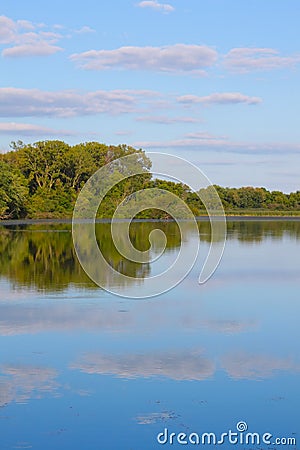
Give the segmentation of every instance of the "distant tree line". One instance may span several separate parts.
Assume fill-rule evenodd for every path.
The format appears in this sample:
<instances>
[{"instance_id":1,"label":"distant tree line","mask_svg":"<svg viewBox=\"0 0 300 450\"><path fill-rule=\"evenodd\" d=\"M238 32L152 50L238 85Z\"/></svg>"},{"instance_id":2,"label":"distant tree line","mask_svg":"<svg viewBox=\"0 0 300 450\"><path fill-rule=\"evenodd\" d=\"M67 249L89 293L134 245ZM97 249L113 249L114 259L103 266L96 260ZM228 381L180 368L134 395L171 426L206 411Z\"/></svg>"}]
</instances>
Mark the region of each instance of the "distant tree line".
<instances>
[{"instance_id":1,"label":"distant tree line","mask_svg":"<svg viewBox=\"0 0 300 450\"><path fill-rule=\"evenodd\" d=\"M205 209L198 196L185 185L165 180L153 179L151 175L151 162L143 150L124 145L113 146L95 142L82 143L72 146L62 141L56 140L48 140L25 145L20 141L11 143L11 151L0 155L0 219L71 217L75 202L79 192L85 183L95 171L104 165L126 155L136 155L137 160L142 169L143 174L123 181L114 187L104 200L98 212L98 217L111 217L119 204L139 190L154 187L172 192L183 200L196 216L204 213ZM269 191L264 188L249 187L233 188L215 186L225 209L229 213L242 213L247 211L258 212L277 212L288 211L294 213L300 212L300 191L287 194L277 191ZM138 215L142 218L166 218L167 214L158 209L148 209Z\"/></svg>"}]
</instances>

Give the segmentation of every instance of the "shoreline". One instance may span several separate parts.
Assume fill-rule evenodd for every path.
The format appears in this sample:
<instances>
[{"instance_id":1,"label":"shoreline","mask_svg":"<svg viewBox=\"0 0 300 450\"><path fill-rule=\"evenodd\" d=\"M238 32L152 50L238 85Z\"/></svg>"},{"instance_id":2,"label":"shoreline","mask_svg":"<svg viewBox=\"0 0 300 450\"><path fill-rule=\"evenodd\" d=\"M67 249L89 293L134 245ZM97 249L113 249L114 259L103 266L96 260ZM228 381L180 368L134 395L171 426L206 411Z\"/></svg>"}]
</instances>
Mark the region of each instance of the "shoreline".
<instances>
[{"instance_id":1,"label":"shoreline","mask_svg":"<svg viewBox=\"0 0 300 450\"><path fill-rule=\"evenodd\" d=\"M286 216L280 215L276 216L274 215L270 216L270 215L265 216L261 215L256 216L254 215L227 215L225 220L229 222L234 221L300 221L300 216ZM61 224L72 224L72 219L70 218L60 219L12 219L0 220L0 226L20 225L24 225ZM151 222L174 222L174 219L152 219L133 219L132 222L138 223ZM112 219L108 218L103 218L99 219L95 219L95 223L110 223ZM205 216L199 216L195 217L196 221L209 221L209 218L206 214ZM120 219L116 222L127 222L132 220L128 219ZM180 219L177 221L190 221L188 220Z\"/></svg>"}]
</instances>

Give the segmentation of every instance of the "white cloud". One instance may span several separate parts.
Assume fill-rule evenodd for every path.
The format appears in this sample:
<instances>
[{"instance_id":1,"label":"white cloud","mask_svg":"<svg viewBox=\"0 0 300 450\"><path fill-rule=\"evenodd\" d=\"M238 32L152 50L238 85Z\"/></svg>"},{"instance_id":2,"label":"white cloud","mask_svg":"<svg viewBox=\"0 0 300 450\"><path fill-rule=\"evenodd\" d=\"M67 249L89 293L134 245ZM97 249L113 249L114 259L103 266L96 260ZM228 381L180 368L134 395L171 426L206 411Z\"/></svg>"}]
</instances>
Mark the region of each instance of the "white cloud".
<instances>
[{"instance_id":1,"label":"white cloud","mask_svg":"<svg viewBox=\"0 0 300 450\"><path fill-rule=\"evenodd\" d=\"M1 52L3 57L24 57L47 56L63 50L58 44L61 39L69 37L75 33L78 34L91 33L96 31L88 26L84 26L75 31L67 31L62 25L56 24L51 27L44 24L31 22L27 20L19 20L15 21L3 15L0 18L0 44L6 47ZM64 29L65 33L61 34Z\"/></svg>"},{"instance_id":2,"label":"white cloud","mask_svg":"<svg viewBox=\"0 0 300 450\"><path fill-rule=\"evenodd\" d=\"M8 44L13 43L17 34L17 23L5 16L0 16L0 44Z\"/></svg>"},{"instance_id":3,"label":"white cloud","mask_svg":"<svg viewBox=\"0 0 300 450\"><path fill-rule=\"evenodd\" d=\"M142 8L150 8L158 11L165 12L171 12L175 10L175 9L172 5L163 3L159 3L158 1L152 0L141 1L136 5Z\"/></svg>"},{"instance_id":4,"label":"white cloud","mask_svg":"<svg viewBox=\"0 0 300 450\"><path fill-rule=\"evenodd\" d=\"M91 115L103 113L114 115L119 114L136 112L141 105L159 94L153 91L141 90L123 90L82 92L73 90L55 91L54 92L35 89L5 88L0 88L0 117L26 117L40 116L73 117L83 115Z\"/></svg>"},{"instance_id":5,"label":"white cloud","mask_svg":"<svg viewBox=\"0 0 300 450\"><path fill-rule=\"evenodd\" d=\"M203 132L187 133L183 138L161 141L140 141L131 143L132 146L147 149L166 149L201 150L209 150L219 152L247 154L270 154L274 155L274 153L283 154L300 154L300 146L297 142L296 144L281 142L257 142L255 143L239 141L234 141L224 136L218 136Z\"/></svg>"},{"instance_id":6,"label":"white cloud","mask_svg":"<svg viewBox=\"0 0 300 450\"><path fill-rule=\"evenodd\" d=\"M59 24L54 24L53 27L53 29L58 30L63 30L65 27L63 25ZM39 23L37 26L40 28L44 28L47 26L43 23Z\"/></svg>"},{"instance_id":7,"label":"white cloud","mask_svg":"<svg viewBox=\"0 0 300 450\"><path fill-rule=\"evenodd\" d=\"M177 99L180 103L189 104L195 104L199 103L208 104L233 104L244 103L252 105L253 104L257 104L262 102L262 99L259 97L254 97L250 96L237 92L231 92L227 93L214 93L207 96L185 95L178 97Z\"/></svg>"},{"instance_id":8,"label":"white cloud","mask_svg":"<svg viewBox=\"0 0 300 450\"><path fill-rule=\"evenodd\" d=\"M0 44L10 46L3 49L2 56L7 57L36 56L44 56L52 54L62 50L63 49L55 44L63 37L61 35L50 31L40 31L38 26L26 20L21 20L15 21L5 16L0 16Z\"/></svg>"},{"instance_id":9,"label":"white cloud","mask_svg":"<svg viewBox=\"0 0 300 450\"><path fill-rule=\"evenodd\" d=\"M182 138L170 140L162 141L147 141L137 142L133 144L139 147L146 148L185 148L183 149L191 148L189 149L198 148L206 148L207 146L213 148L222 148L228 145L228 138L225 136L221 136L215 135L205 131L195 131L197 132L186 133Z\"/></svg>"},{"instance_id":10,"label":"white cloud","mask_svg":"<svg viewBox=\"0 0 300 450\"><path fill-rule=\"evenodd\" d=\"M18 20L17 22L17 26L22 29L29 30L34 30L35 28L35 27L30 21L26 20Z\"/></svg>"},{"instance_id":11,"label":"white cloud","mask_svg":"<svg viewBox=\"0 0 300 450\"><path fill-rule=\"evenodd\" d=\"M53 54L59 52L57 51L62 51L62 48L54 45L52 45L46 42L37 42L29 44L17 45L13 47L7 48L2 51L2 56L6 57L10 57L41 56L45 56Z\"/></svg>"},{"instance_id":12,"label":"white cloud","mask_svg":"<svg viewBox=\"0 0 300 450\"><path fill-rule=\"evenodd\" d=\"M116 131L115 134L115 135L120 136L128 136L132 134L132 131L128 130L118 130L120 131Z\"/></svg>"},{"instance_id":13,"label":"white cloud","mask_svg":"<svg viewBox=\"0 0 300 450\"><path fill-rule=\"evenodd\" d=\"M278 50L270 48L233 48L224 58L225 66L229 69L241 73L245 73L253 71L266 71L275 69L290 68L300 63L300 55L285 56L281 56Z\"/></svg>"},{"instance_id":14,"label":"white cloud","mask_svg":"<svg viewBox=\"0 0 300 450\"><path fill-rule=\"evenodd\" d=\"M74 134L74 132L65 130L57 130L39 125L24 123L9 122L7 123L0 123L0 134L7 134L12 135L16 134L24 136L24 135L29 136L43 136L45 135L50 136L63 135L68 136Z\"/></svg>"},{"instance_id":15,"label":"white cloud","mask_svg":"<svg viewBox=\"0 0 300 450\"><path fill-rule=\"evenodd\" d=\"M83 34L94 33L97 31L88 26L84 26L79 29L75 31L78 34Z\"/></svg>"},{"instance_id":16,"label":"white cloud","mask_svg":"<svg viewBox=\"0 0 300 450\"><path fill-rule=\"evenodd\" d=\"M217 136L207 132L194 132L192 133L187 133L185 136L186 138L191 139L195 139L201 141L206 141L219 142L220 140L224 141L228 140L226 136Z\"/></svg>"},{"instance_id":17,"label":"white cloud","mask_svg":"<svg viewBox=\"0 0 300 450\"><path fill-rule=\"evenodd\" d=\"M101 70L116 69L139 70L146 70L162 72L175 72L187 73L189 72L200 75L204 75L206 68L213 66L217 59L217 53L213 48L202 45L196 45L176 44L174 45L159 47L135 47L133 46L123 47L113 50L92 50L81 53L71 55L70 58L73 62L77 63L79 67L88 70Z\"/></svg>"},{"instance_id":18,"label":"white cloud","mask_svg":"<svg viewBox=\"0 0 300 450\"><path fill-rule=\"evenodd\" d=\"M136 119L136 120L141 122L145 122L156 123L166 125L166 124L187 123L197 123L201 122L201 120L193 117L177 117L157 116L141 116Z\"/></svg>"}]
</instances>

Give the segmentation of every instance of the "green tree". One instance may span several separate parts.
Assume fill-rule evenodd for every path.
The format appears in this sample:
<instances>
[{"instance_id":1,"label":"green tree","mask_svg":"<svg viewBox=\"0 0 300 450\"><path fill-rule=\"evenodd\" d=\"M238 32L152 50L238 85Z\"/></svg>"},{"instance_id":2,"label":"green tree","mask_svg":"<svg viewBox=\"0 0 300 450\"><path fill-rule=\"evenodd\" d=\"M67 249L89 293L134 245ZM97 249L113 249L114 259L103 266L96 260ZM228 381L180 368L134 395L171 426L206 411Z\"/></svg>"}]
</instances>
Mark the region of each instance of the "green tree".
<instances>
[{"instance_id":1,"label":"green tree","mask_svg":"<svg viewBox=\"0 0 300 450\"><path fill-rule=\"evenodd\" d=\"M27 208L26 206L27 202L28 190L26 179L22 175L17 169L13 168L13 171L9 164L0 160L0 219L25 217Z\"/></svg>"},{"instance_id":2,"label":"green tree","mask_svg":"<svg viewBox=\"0 0 300 450\"><path fill-rule=\"evenodd\" d=\"M67 153L69 149L69 145L62 141L55 140L53 141L40 141L33 144L22 146L18 151L17 163L24 176L29 180L30 192L34 193L37 189L49 191L55 187L56 181L63 178Z\"/></svg>"}]
</instances>

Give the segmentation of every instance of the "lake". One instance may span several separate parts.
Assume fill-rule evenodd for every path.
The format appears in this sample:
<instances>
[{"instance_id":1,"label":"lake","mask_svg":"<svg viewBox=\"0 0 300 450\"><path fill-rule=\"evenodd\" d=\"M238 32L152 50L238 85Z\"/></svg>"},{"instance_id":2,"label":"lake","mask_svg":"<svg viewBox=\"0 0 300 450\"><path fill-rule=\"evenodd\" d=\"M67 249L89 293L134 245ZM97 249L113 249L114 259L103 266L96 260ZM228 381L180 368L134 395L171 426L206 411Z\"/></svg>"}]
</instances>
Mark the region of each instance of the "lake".
<instances>
[{"instance_id":1,"label":"lake","mask_svg":"<svg viewBox=\"0 0 300 450\"><path fill-rule=\"evenodd\" d=\"M75 257L70 224L13 224L0 226L0 331L1 341L0 364L0 449L75 450L150 450L158 448L207 447L235 448L252 449L299 448L300 372L299 344L300 340L300 220L229 220L226 248L219 267L207 283L198 285L198 277L211 240L208 222L200 223L200 254L193 269L179 285L165 293L149 299L130 299L131 292L143 291L143 279L170 265L177 253L181 240L177 224L170 222L140 222L131 224L130 235L135 247L145 252L149 247L148 234L157 227L167 236L166 250L156 263L138 263L125 260L115 248L111 238L109 223L97 224L96 235L104 255L111 266L133 278L126 285L115 286L129 298L116 296L97 286L88 278ZM191 231L183 245L190 249L199 244L199 237ZM112 286L115 281L100 267L103 285Z\"/></svg>"}]
</instances>

